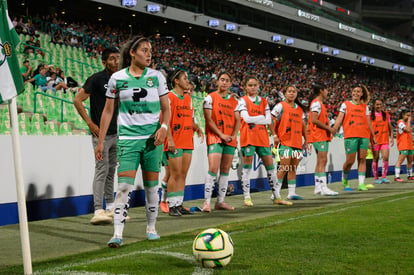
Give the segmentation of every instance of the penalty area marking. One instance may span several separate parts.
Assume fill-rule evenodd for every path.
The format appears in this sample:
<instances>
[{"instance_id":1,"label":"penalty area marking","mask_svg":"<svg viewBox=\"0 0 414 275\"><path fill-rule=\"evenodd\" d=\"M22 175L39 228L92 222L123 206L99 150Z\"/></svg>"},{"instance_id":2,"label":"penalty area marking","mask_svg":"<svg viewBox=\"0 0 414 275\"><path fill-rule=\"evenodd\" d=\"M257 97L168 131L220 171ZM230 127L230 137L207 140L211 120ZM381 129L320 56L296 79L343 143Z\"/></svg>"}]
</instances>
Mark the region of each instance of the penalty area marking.
<instances>
[{"instance_id":1,"label":"penalty area marking","mask_svg":"<svg viewBox=\"0 0 414 275\"><path fill-rule=\"evenodd\" d=\"M155 254L169 256L184 260L194 265L193 275L206 275L213 274L213 269L203 268L198 265L192 255L182 253L165 251L167 249L184 246L192 243L194 241L184 241L172 245L168 245L156 248L150 250L136 251L124 254L96 259L75 263L67 264L59 267L36 271L32 274L50 274L48 273L65 275L68 274L76 274L99 275L107 275L107 273L97 272L92 272L77 270L70 270L70 268L81 266L86 266L94 263L106 261L142 254ZM298 216L296 217L275 221L265 225L268 226L287 223L291 221L326 215L328 214L339 213L350 209L363 207L365 205L358 205L354 206L350 206L334 210L330 210L318 213ZM403 197L379 202L377 203L390 203L407 199L413 198L414 196ZM248 230L241 230L239 231L234 231L230 234L232 235L246 232Z\"/></svg>"}]
</instances>

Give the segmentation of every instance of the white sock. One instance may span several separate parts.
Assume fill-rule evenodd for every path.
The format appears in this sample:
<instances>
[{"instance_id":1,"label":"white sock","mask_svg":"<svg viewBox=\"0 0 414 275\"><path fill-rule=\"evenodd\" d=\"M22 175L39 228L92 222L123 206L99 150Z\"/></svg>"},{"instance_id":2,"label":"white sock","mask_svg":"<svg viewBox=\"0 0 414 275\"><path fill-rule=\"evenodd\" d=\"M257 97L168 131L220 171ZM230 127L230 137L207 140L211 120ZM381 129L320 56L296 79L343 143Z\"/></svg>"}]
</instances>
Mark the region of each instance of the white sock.
<instances>
[{"instance_id":1,"label":"white sock","mask_svg":"<svg viewBox=\"0 0 414 275\"><path fill-rule=\"evenodd\" d=\"M219 203L224 202L225 196L227 191L229 174L220 173L220 175L218 183L218 189L217 202Z\"/></svg>"},{"instance_id":2,"label":"white sock","mask_svg":"<svg viewBox=\"0 0 414 275\"><path fill-rule=\"evenodd\" d=\"M145 191L146 203L146 208L147 224L147 228L151 230L152 229L156 230L155 229L156 220L158 215L159 202L158 189L158 185L151 187L146 187L144 186Z\"/></svg>"},{"instance_id":3,"label":"white sock","mask_svg":"<svg viewBox=\"0 0 414 275\"><path fill-rule=\"evenodd\" d=\"M251 168L243 168L242 173L242 186L244 197L245 199L250 198L250 176Z\"/></svg>"},{"instance_id":4,"label":"white sock","mask_svg":"<svg viewBox=\"0 0 414 275\"><path fill-rule=\"evenodd\" d=\"M175 197L168 197L167 200L169 207L175 207L176 205L177 197L173 196Z\"/></svg>"},{"instance_id":5,"label":"white sock","mask_svg":"<svg viewBox=\"0 0 414 275\"><path fill-rule=\"evenodd\" d=\"M177 197L176 206L182 206L183 204L183 200L184 196L179 196Z\"/></svg>"},{"instance_id":6,"label":"white sock","mask_svg":"<svg viewBox=\"0 0 414 275\"><path fill-rule=\"evenodd\" d=\"M365 173L360 173L362 174L358 173L358 178L359 184L364 184L365 180Z\"/></svg>"},{"instance_id":7,"label":"white sock","mask_svg":"<svg viewBox=\"0 0 414 275\"><path fill-rule=\"evenodd\" d=\"M268 182L272 191L274 198L280 198L280 194L281 184L279 189L278 187L278 178L277 180L275 169L273 168L274 169L267 170L267 176Z\"/></svg>"},{"instance_id":8,"label":"white sock","mask_svg":"<svg viewBox=\"0 0 414 275\"><path fill-rule=\"evenodd\" d=\"M321 186L320 181L321 183L321 177L315 175L315 190L319 190L320 192Z\"/></svg>"},{"instance_id":9,"label":"white sock","mask_svg":"<svg viewBox=\"0 0 414 275\"><path fill-rule=\"evenodd\" d=\"M296 187L296 184L288 184L288 196L292 196L296 195L295 191Z\"/></svg>"},{"instance_id":10,"label":"white sock","mask_svg":"<svg viewBox=\"0 0 414 275\"><path fill-rule=\"evenodd\" d=\"M323 189L327 188L327 179L326 175L324 176L319 177L319 184L321 189Z\"/></svg>"},{"instance_id":11,"label":"white sock","mask_svg":"<svg viewBox=\"0 0 414 275\"><path fill-rule=\"evenodd\" d=\"M395 167L395 177L398 178L400 177L400 167Z\"/></svg>"},{"instance_id":12,"label":"white sock","mask_svg":"<svg viewBox=\"0 0 414 275\"><path fill-rule=\"evenodd\" d=\"M106 210L110 210L114 209L115 203L113 202L111 203L106 203Z\"/></svg>"},{"instance_id":13,"label":"white sock","mask_svg":"<svg viewBox=\"0 0 414 275\"><path fill-rule=\"evenodd\" d=\"M211 175L210 172L209 172L206 177L205 184L204 196L207 203L210 203L213 191L214 186L214 182L216 178L216 175Z\"/></svg>"},{"instance_id":14,"label":"white sock","mask_svg":"<svg viewBox=\"0 0 414 275\"><path fill-rule=\"evenodd\" d=\"M408 176L412 176L412 168L408 168L410 169L407 168L407 171Z\"/></svg>"},{"instance_id":15,"label":"white sock","mask_svg":"<svg viewBox=\"0 0 414 275\"><path fill-rule=\"evenodd\" d=\"M129 206L130 196L134 186L130 184L124 183L118 183L118 188L115 199L114 206L114 237L122 239L123 231L125 223L125 219L127 216Z\"/></svg>"}]
</instances>

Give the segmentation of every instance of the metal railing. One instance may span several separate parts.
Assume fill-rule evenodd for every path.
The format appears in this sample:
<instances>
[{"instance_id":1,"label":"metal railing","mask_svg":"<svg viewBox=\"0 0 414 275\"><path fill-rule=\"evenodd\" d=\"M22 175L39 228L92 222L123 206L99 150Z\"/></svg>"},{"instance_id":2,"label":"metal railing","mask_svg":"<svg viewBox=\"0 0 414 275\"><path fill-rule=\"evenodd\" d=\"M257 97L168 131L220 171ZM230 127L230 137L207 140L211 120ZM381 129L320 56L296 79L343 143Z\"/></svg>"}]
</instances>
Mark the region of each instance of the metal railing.
<instances>
[{"instance_id":1,"label":"metal railing","mask_svg":"<svg viewBox=\"0 0 414 275\"><path fill-rule=\"evenodd\" d=\"M61 124L64 120L63 107L64 102L65 103L68 103L74 105L72 101L65 99L52 95L42 92L35 92L34 95L34 108L33 112L36 113L37 105L37 94L48 97L58 100L60 100L60 120ZM83 107L88 110L88 114L90 115L90 108L86 106ZM46 113L47 115L47 112Z\"/></svg>"}]
</instances>

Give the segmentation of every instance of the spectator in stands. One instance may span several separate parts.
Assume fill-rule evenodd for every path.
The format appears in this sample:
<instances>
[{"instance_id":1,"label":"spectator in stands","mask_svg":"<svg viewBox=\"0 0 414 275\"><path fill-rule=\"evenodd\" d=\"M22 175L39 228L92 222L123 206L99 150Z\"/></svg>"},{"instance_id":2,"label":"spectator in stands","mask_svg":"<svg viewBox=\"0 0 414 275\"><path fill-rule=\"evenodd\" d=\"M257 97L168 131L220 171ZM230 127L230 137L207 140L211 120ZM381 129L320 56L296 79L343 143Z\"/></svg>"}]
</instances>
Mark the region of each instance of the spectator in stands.
<instances>
[{"instance_id":1,"label":"spectator in stands","mask_svg":"<svg viewBox=\"0 0 414 275\"><path fill-rule=\"evenodd\" d=\"M48 85L48 81L49 82L53 80L47 80L46 74L46 70L47 70L43 65L39 70L39 74L35 75L34 77L30 79L25 82L26 83L34 82L36 87L38 87L42 90L45 91L49 89Z\"/></svg>"},{"instance_id":2,"label":"spectator in stands","mask_svg":"<svg viewBox=\"0 0 414 275\"><path fill-rule=\"evenodd\" d=\"M22 74L23 80L24 82L32 78L33 76L33 68L30 64L29 60L25 60L23 63L23 67L20 68Z\"/></svg>"},{"instance_id":3,"label":"spectator in stands","mask_svg":"<svg viewBox=\"0 0 414 275\"><path fill-rule=\"evenodd\" d=\"M125 43L122 49L120 61L122 69L112 75L108 83L106 104L101 117L98 143L95 150L96 160L103 160L104 141L115 107L115 101L119 99L118 132L118 159L119 163L118 170L118 188L115 203L114 226L114 235L108 243L109 247L117 248L123 244L122 236L129 205L130 195L133 189L137 170L141 164L146 201L147 227L147 240L156 240L160 238L155 228L159 206L158 183L163 146L166 136L170 119L170 109L167 95L169 91L164 77L160 72L150 68L152 47L148 38L137 36Z\"/></svg>"},{"instance_id":4,"label":"spectator in stands","mask_svg":"<svg viewBox=\"0 0 414 275\"><path fill-rule=\"evenodd\" d=\"M67 79L64 74L64 71L59 69L57 69L57 76L55 82L58 86L60 84L66 93L66 89L67 90L71 88L67 85Z\"/></svg>"},{"instance_id":5,"label":"spectator in stands","mask_svg":"<svg viewBox=\"0 0 414 275\"><path fill-rule=\"evenodd\" d=\"M39 54L42 56L43 59L45 57L45 53L41 50L40 40L37 40L35 43L35 48L36 46L35 51L36 55Z\"/></svg>"},{"instance_id":6,"label":"spectator in stands","mask_svg":"<svg viewBox=\"0 0 414 275\"><path fill-rule=\"evenodd\" d=\"M117 151L116 147L117 141L117 115L118 111L116 109L112 118L106 135L103 144L104 149L103 153L104 159L95 161L95 174L93 182L94 214L90 222L95 225L112 223L114 204L114 178L117 162ZM100 123L102 112L104 108L106 100L106 86L111 75L118 70L119 50L115 48L106 48L102 55L102 62L105 67L103 71L94 74L88 78L84 86L78 92L73 102L77 110L88 126L92 135L92 143L94 149L98 142ZM82 103L90 97L90 117ZM106 206L106 212L104 209L103 198L105 198ZM61 76L64 76L61 70Z\"/></svg>"},{"instance_id":7,"label":"spectator in stands","mask_svg":"<svg viewBox=\"0 0 414 275\"><path fill-rule=\"evenodd\" d=\"M32 35L29 38L29 40L27 40L24 46L24 54L29 55L27 54L34 53L35 49L34 47L36 46L35 37L36 36Z\"/></svg>"}]
</instances>

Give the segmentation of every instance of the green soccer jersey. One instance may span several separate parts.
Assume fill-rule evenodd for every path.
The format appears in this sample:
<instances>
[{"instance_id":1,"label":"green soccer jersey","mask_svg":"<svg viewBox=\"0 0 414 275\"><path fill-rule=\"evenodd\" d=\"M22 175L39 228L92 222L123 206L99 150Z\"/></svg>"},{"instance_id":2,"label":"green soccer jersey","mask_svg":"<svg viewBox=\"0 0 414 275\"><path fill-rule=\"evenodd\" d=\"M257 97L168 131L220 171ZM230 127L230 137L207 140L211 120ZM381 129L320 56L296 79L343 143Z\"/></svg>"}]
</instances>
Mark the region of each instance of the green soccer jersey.
<instances>
[{"instance_id":1,"label":"green soccer jersey","mask_svg":"<svg viewBox=\"0 0 414 275\"><path fill-rule=\"evenodd\" d=\"M160 126L160 97L169 93L165 78L159 71L146 67L143 73L138 79L132 76L129 71L129 67L112 74L109 81L106 96L110 98L119 98L120 103L119 107L118 124L118 133L119 139L147 139L155 135Z\"/></svg>"}]
</instances>

